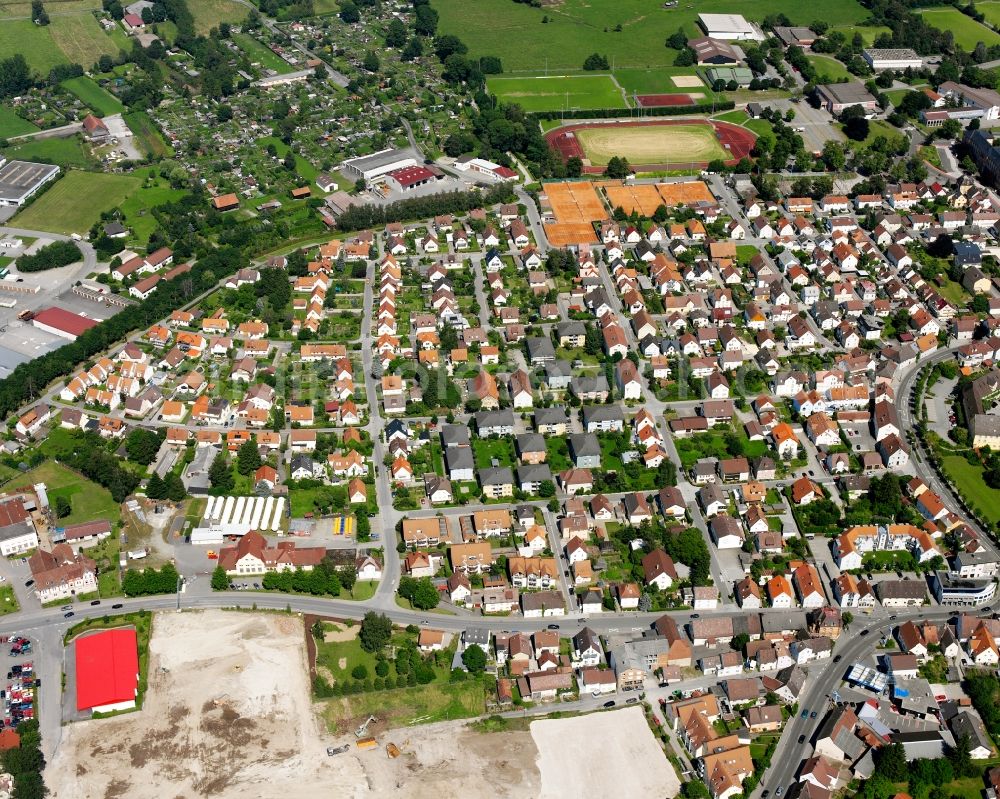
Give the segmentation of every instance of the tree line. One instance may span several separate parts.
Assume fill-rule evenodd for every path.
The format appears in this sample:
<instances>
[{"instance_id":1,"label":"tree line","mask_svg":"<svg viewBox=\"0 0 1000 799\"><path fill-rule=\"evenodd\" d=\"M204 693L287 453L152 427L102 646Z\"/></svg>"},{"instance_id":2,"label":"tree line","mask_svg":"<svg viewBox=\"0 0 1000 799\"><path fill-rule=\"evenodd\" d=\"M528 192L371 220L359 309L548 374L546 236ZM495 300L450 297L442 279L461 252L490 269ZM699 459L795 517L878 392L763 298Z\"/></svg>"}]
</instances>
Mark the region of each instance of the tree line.
<instances>
[{"instance_id":1,"label":"tree line","mask_svg":"<svg viewBox=\"0 0 1000 799\"><path fill-rule=\"evenodd\" d=\"M411 198L383 206L367 205L352 205L337 218L337 225L340 230L350 231L384 227L389 222L417 220L444 214L458 214L500 203L513 201L514 193L509 184L502 183L484 190L456 191L424 197Z\"/></svg>"},{"instance_id":2,"label":"tree line","mask_svg":"<svg viewBox=\"0 0 1000 799\"><path fill-rule=\"evenodd\" d=\"M147 568L142 571L128 569L125 574L122 583L123 592L129 597L171 593L176 592L179 578L179 573L173 564L168 563L159 569Z\"/></svg>"},{"instance_id":3,"label":"tree line","mask_svg":"<svg viewBox=\"0 0 1000 799\"><path fill-rule=\"evenodd\" d=\"M207 255L195 264L191 271L172 281L161 282L156 292L143 302L130 306L85 332L74 341L27 363L21 364L7 377L0 381L0 416L6 417L24 405L38 398L52 381L66 377L86 360L106 350L138 329L143 329L166 317L199 294L213 287L219 279L233 273L243 265L244 259L237 249L224 247Z\"/></svg>"},{"instance_id":4,"label":"tree line","mask_svg":"<svg viewBox=\"0 0 1000 799\"><path fill-rule=\"evenodd\" d=\"M71 241L55 241L43 247L33 254L21 256L17 260L17 269L22 272L36 272L66 266L82 259L82 254L78 246Z\"/></svg>"}]
</instances>

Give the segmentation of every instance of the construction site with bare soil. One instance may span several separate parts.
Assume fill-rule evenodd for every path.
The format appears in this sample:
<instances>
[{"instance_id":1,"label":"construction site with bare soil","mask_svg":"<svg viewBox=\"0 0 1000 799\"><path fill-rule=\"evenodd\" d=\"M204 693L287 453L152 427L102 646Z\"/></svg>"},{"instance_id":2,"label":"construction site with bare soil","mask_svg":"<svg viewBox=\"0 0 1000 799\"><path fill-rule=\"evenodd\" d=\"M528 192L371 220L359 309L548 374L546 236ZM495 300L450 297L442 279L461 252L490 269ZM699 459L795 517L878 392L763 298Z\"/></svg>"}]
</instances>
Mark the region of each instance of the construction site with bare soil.
<instances>
[{"instance_id":1,"label":"construction site with bare soil","mask_svg":"<svg viewBox=\"0 0 1000 799\"><path fill-rule=\"evenodd\" d=\"M560 797L564 768L577 769L559 753L562 724L570 737L600 741L628 740L628 746L590 746L588 779L610 792L637 773L624 759L642 755L645 763L634 795L675 795L675 778L638 709L544 722L453 721L388 730L373 724L369 730L331 735L310 695L303 619L294 615L207 610L156 614L150 643L148 688L141 711L69 724L44 777L55 799L169 799L275 797L288 793L299 799L384 796L433 797L460 795L474 785L477 795Z\"/></svg>"}]
</instances>

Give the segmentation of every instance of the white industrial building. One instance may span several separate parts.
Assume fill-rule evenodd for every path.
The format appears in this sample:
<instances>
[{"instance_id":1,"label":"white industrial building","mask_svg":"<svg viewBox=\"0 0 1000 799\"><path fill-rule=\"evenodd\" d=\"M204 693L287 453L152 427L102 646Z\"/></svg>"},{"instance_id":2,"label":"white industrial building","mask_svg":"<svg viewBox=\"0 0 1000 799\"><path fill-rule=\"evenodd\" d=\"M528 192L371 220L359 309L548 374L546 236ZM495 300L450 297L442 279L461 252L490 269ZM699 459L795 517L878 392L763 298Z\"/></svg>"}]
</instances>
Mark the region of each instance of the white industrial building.
<instances>
[{"instance_id":1,"label":"white industrial building","mask_svg":"<svg viewBox=\"0 0 1000 799\"><path fill-rule=\"evenodd\" d=\"M764 37L761 31L746 20L742 15L734 14L699 14L699 23L709 38L731 41L736 40L747 40L762 41Z\"/></svg>"},{"instance_id":2,"label":"white industrial building","mask_svg":"<svg viewBox=\"0 0 1000 799\"><path fill-rule=\"evenodd\" d=\"M55 178L60 173L60 167L52 165L20 161L8 161L0 154L0 207L20 207L44 185Z\"/></svg>"},{"instance_id":3,"label":"white industrial building","mask_svg":"<svg viewBox=\"0 0 1000 799\"><path fill-rule=\"evenodd\" d=\"M205 545L221 544L226 538L241 537L253 529L263 534L280 532L284 525L285 507L285 497L228 497L209 497L201 527L194 528L191 533L190 543Z\"/></svg>"},{"instance_id":4,"label":"white industrial building","mask_svg":"<svg viewBox=\"0 0 1000 799\"><path fill-rule=\"evenodd\" d=\"M420 163L410 151L390 148L369 155L348 159L341 163L341 172L355 180L361 179L368 182L394 171L408 167L416 166Z\"/></svg>"},{"instance_id":5,"label":"white industrial building","mask_svg":"<svg viewBox=\"0 0 1000 799\"><path fill-rule=\"evenodd\" d=\"M923 64L922 58L911 49L906 48L898 49L863 49L863 58L874 71L891 69L902 70L907 68L920 69Z\"/></svg>"}]
</instances>

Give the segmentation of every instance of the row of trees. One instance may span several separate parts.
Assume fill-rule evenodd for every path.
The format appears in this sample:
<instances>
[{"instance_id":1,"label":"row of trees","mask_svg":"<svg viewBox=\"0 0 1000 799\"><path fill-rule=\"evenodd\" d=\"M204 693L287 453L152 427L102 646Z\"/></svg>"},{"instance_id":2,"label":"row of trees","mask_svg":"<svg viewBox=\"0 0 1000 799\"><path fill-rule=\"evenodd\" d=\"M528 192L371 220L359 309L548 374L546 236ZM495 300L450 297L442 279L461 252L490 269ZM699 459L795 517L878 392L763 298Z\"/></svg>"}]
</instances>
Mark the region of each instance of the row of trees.
<instances>
[{"instance_id":1,"label":"row of trees","mask_svg":"<svg viewBox=\"0 0 1000 799\"><path fill-rule=\"evenodd\" d=\"M240 251L232 247L223 247L202 257L188 273L172 281L161 282L156 292L147 300L128 307L82 334L76 341L19 366L7 377L0 381L0 416L7 417L23 405L37 399L48 384L55 380L66 377L87 359L107 350L136 330L144 329L166 317L173 311L216 284L218 279L231 274L245 263Z\"/></svg>"},{"instance_id":2,"label":"row of trees","mask_svg":"<svg viewBox=\"0 0 1000 799\"><path fill-rule=\"evenodd\" d=\"M16 728L20 741L19 746L0 752L0 765L5 773L12 774L14 781L14 790L12 795L18 799L43 799L48 793L41 776L45 766L45 759L40 747L41 739L37 718L21 722Z\"/></svg>"},{"instance_id":3,"label":"row of trees","mask_svg":"<svg viewBox=\"0 0 1000 799\"><path fill-rule=\"evenodd\" d=\"M408 199L382 206L372 205L353 205L337 218L338 229L350 231L384 227L389 222L423 219L442 214L462 214L474 209L514 200L513 190L505 183L484 190L456 191Z\"/></svg>"},{"instance_id":4,"label":"row of trees","mask_svg":"<svg viewBox=\"0 0 1000 799\"><path fill-rule=\"evenodd\" d=\"M177 590L179 578L179 573L173 564L168 563L159 569L146 568L142 572L132 569L127 570L122 581L123 592L129 597L171 593Z\"/></svg>"}]
</instances>

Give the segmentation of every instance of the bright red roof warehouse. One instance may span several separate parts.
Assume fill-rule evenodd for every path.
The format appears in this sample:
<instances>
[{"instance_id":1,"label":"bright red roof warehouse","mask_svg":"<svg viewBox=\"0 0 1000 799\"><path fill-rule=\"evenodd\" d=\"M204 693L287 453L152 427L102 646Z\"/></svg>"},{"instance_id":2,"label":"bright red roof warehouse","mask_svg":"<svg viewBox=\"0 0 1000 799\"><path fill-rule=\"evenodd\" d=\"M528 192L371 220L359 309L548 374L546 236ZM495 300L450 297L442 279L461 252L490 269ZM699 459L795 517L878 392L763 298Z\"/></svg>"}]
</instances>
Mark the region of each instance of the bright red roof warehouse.
<instances>
[{"instance_id":1,"label":"bright red roof warehouse","mask_svg":"<svg viewBox=\"0 0 1000 799\"><path fill-rule=\"evenodd\" d=\"M137 691L139 670L136 632L131 627L104 631L78 638L75 644L77 710L108 710L134 706Z\"/></svg>"},{"instance_id":2,"label":"bright red roof warehouse","mask_svg":"<svg viewBox=\"0 0 1000 799\"><path fill-rule=\"evenodd\" d=\"M96 325L98 321L75 314L58 307L50 307L40 311L31 319L34 325L49 328L58 334L74 339Z\"/></svg>"}]
</instances>

